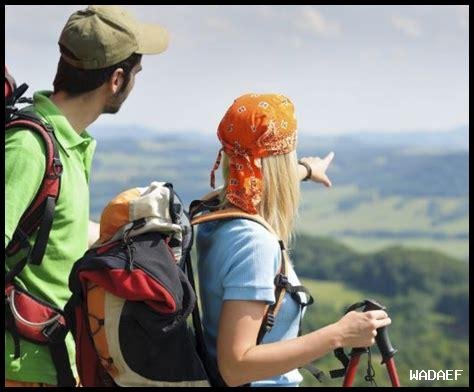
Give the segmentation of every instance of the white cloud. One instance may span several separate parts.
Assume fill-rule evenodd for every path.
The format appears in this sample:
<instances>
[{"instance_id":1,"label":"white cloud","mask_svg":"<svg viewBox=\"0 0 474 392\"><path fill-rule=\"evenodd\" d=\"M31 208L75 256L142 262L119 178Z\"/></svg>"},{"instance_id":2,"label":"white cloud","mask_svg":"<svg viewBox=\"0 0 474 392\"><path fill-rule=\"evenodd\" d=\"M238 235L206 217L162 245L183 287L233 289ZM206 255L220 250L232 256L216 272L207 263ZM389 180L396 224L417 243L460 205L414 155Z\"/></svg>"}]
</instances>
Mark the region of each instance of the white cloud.
<instances>
[{"instance_id":1,"label":"white cloud","mask_svg":"<svg viewBox=\"0 0 474 392\"><path fill-rule=\"evenodd\" d=\"M310 31L318 35L327 37L330 36L336 36L340 35L341 31L341 26L337 21L329 20L320 13L316 8L310 6L301 8L301 22L295 22L299 28Z\"/></svg>"},{"instance_id":2,"label":"white cloud","mask_svg":"<svg viewBox=\"0 0 474 392\"><path fill-rule=\"evenodd\" d=\"M420 36L422 31L421 26L416 20L398 16L392 16L391 21L392 25L397 29L408 36L415 38Z\"/></svg>"}]
</instances>

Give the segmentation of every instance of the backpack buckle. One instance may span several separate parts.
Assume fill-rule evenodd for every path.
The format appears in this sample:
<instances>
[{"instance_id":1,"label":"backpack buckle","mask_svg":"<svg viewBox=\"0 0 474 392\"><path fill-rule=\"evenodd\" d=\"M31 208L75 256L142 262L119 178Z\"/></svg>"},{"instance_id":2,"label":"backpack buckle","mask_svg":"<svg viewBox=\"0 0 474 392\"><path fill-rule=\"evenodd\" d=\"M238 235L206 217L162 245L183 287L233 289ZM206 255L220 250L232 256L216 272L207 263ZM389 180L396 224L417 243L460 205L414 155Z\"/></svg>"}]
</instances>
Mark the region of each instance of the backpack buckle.
<instances>
[{"instance_id":1,"label":"backpack buckle","mask_svg":"<svg viewBox=\"0 0 474 392\"><path fill-rule=\"evenodd\" d=\"M23 249L27 249L29 254L30 252L31 254L31 246L29 242L28 241L28 237L24 231L20 228L18 228L15 233L14 236L15 239L17 239Z\"/></svg>"},{"instance_id":2,"label":"backpack buckle","mask_svg":"<svg viewBox=\"0 0 474 392\"><path fill-rule=\"evenodd\" d=\"M9 245L6 249L6 255L11 256L17 253L20 249L24 249L26 253L26 257L29 262L32 251L32 247L29 242L27 234L19 227L14 233L11 241Z\"/></svg>"},{"instance_id":3,"label":"backpack buckle","mask_svg":"<svg viewBox=\"0 0 474 392\"><path fill-rule=\"evenodd\" d=\"M288 278L287 276L282 274L278 274L275 278L275 286L280 287L284 287L286 288L289 284Z\"/></svg>"},{"instance_id":4,"label":"backpack buckle","mask_svg":"<svg viewBox=\"0 0 474 392\"><path fill-rule=\"evenodd\" d=\"M274 315L273 313L268 313L266 318L266 322L265 326L266 332L269 332L272 328L274 325L275 320Z\"/></svg>"},{"instance_id":5,"label":"backpack buckle","mask_svg":"<svg viewBox=\"0 0 474 392\"><path fill-rule=\"evenodd\" d=\"M42 335L49 341L47 342L56 343L62 342L64 341L68 331L65 326L58 321L48 325L42 330Z\"/></svg>"},{"instance_id":6,"label":"backpack buckle","mask_svg":"<svg viewBox=\"0 0 474 392\"><path fill-rule=\"evenodd\" d=\"M50 176L48 176L48 178L53 179L60 177L63 171L63 166L59 158L55 157L53 158L52 169L54 174Z\"/></svg>"},{"instance_id":7,"label":"backpack buckle","mask_svg":"<svg viewBox=\"0 0 474 392\"><path fill-rule=\"evenodd\" d=\"M22 104L26 103L29 104L33 104L33 102L34 102L32 98L26 97L22 97L18 99L17 103Z\"/></svg>"}]
</instances>

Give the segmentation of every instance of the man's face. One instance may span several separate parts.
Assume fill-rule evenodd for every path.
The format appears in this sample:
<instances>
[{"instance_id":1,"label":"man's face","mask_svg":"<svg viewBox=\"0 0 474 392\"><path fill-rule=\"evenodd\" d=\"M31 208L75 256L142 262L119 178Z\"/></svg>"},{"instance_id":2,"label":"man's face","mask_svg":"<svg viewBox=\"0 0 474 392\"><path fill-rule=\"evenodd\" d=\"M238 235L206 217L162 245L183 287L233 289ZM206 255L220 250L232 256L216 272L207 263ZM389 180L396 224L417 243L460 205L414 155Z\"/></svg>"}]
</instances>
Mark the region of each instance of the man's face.
<instances>
[{"instance_id":1,"label":"man's face","mask_svg":"<svg viewBox=\"0 0 474 392\"><path fill-rule=\"evenodd\" d=\"M129 75L128 84L126 79L124 83L118 91L108 99L105 105L102 113L114 114L117 113L128 96L134 85L135 79L135 75L143 69L140 63L139 63L133 67Z\"/></svg>"}]
</instances>

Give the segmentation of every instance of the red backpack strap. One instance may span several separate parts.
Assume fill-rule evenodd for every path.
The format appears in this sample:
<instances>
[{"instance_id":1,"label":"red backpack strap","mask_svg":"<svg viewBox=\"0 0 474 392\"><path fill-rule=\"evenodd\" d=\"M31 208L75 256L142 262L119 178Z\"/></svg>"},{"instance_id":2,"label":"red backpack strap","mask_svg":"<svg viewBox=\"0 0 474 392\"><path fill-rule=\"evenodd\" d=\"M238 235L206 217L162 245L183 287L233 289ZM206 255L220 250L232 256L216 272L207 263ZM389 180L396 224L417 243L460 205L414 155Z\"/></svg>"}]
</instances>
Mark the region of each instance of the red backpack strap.
<instances>
[{"instance_id":1,"label":"red backpack strap","mask_svg":"<svg viewBox=\"0 0 474 392\"><path fill-rule=\"evenodd\" d=\"M45 146L45 152L46 168L44 177L39 189L35 197L23 214L8 246L6 250L6 255L10 256L17 253L22 248L28 248L27 256L13 267L8 273L5 278L6 283L10 281L23 269L27 262L37 265L40 264L44 255L50 232L52 225L56 203L60 192L60 178L63 168L60 160L57 141L54 134L54 130L50 125L45 123L35 115L31 113L22 113L14 116L11 121L5 124L5 130L9 130L14 128L20 130L27 129L32 131L40 136ZM32 248L26 240L34 234L38 229L38 232L35 243Z\"/></svg>"}]
</instances>

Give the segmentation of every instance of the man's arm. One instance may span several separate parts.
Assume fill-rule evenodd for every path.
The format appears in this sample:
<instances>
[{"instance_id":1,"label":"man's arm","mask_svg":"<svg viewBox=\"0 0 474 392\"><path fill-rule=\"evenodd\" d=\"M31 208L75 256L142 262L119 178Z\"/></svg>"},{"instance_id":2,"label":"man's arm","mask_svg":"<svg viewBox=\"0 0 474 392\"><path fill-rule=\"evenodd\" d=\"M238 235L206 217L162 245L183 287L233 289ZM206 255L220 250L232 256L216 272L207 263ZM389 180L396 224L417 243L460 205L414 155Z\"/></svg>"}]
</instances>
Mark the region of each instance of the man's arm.
<instances>
[{"instance_id":1,"label":"man's arm","mask_svg":"<svg viewBox=\"0 0 474 392\"><path fill-rule=\"evenodd\" d=\"M45 172L45 151L42 140L39 136L28 130L13 130L5 133L5 249L11 240L21 217L34 198L41 185Z\"/></svg>"}]
</instances>

